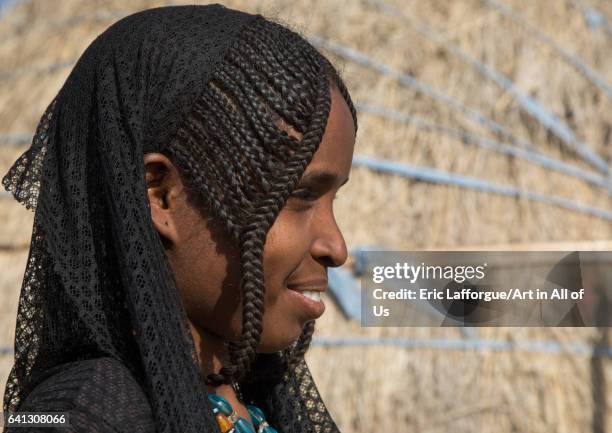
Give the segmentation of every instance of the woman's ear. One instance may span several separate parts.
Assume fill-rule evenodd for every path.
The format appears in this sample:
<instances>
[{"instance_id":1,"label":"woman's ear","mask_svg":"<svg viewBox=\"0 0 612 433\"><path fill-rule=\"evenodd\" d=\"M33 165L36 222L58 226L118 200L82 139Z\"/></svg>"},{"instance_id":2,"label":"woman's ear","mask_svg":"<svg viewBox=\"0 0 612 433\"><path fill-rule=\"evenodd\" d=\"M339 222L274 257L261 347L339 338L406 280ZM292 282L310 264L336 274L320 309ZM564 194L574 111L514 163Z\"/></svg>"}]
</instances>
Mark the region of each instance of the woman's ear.
<instances>
[{"instance_id":1,"label":"woman's ear","mask_svg":"<svg viewBox=\"0 0 612 433\"><path fill-rule=\"evenodd\" d=\"M179 239L178 227L180 227L180 223L178 219L180 215L180 196L184 191L181 178L174 164L164 155L160 153L148 153L144 155L145 177L147 192L153 225L161 237L164 244L168 246L178 243Z\"/></svg>"}]
</instances>

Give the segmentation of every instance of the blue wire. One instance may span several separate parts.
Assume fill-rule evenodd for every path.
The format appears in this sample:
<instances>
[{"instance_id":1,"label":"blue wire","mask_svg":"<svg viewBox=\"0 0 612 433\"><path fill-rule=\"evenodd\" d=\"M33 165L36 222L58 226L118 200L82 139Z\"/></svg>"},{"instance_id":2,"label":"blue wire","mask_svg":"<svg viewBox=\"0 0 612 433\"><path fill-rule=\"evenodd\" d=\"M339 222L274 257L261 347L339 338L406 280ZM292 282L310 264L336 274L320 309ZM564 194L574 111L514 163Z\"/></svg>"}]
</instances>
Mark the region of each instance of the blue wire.
<instances>
[{"instance_id":1,"label":"blue wire","mask_svg":"<svg viewBox=\"0 0 612 433\"><path fill-rule=\"evenodd\" d=\"M511 142L526 147L532 147L532 144L519 139L501 125L477 111L466 106L462 103L422 82L409 74L399 72L384 64L376 62L365 55L353 49L315 35L308 39L315 45L324 48L351 61L374 70L383 75L391 77L401 84L411 87L424 95L442 103L455 110L460 112L468 118L481 126L485 127L495 134L500 135ZM598 170L607 175L609 171L608 164L587 148L573 144L578 149L582 149L579 153L580 157Z\"/></svg>"},{"instance_id":2,"label":"blue wire","mask_svg":"<svg viewBox=\"0 0 612 433\"><path fill-rule=\"evenodd\" d=\"M372 5L392 16L401 18L405 22L410 24L420 33L429 39L433 40L445 49L469 65L482 75L502 88L507 94L511 95L526 112L557 137L570 149L604 173L609 174L608 164L584 144L578 141L573 131L560 119L530 96L521 91L511 80L491 67L482 63L458 47L444 40L443 36L433 30L426 25L416 22L399 9L391 6L380 0L361 0ZM612 98L612 87L609 94Z\"/></svg>"},{"instance_id":3,"label":"blue wire","mask_svg":"<svg viewBox=\"0 0 612 433\"><path fill-rule=\"evenodd\" d=\"M612 25L609 21L600 11L593 7L587 5L581 0L569 0L572 5L583 13L587 26L591 29L602 29L608 36L612 36Z\"/></svg>"},{"instance_id":4,"label":"blue wire","mask_svg":"<svg viewBox=\"0 0 612 433\"><path fill-rule=\"evenodd\" d=\"M553 341L533 341L513 342L489 340L471 339L466 340L440 339L380 338L343 337L338 338L324 337L315 337L312 341L312 346L323 347L372 347L389 346L410 349L460 350L493 351L514 351L549 354L567 354L589 356L594 355L598 357L612 357L612 347L592 347L579 343L570 343L565 346Z\"/></svg>"},{"instance_id":5,"label":"blue wire","mask_svg":"<svg viewBox=\"0 0 612 433\"><path fill-rule=\"evenodd\" d=\"M468 144L473 144L506 155L519 158L531 163L580 179L592 185L603 188L608 194L612 194L612 179L602 176L552 158L538 151L525 150L514 146L498 142L487 138L474 135L466 131L445 127L415 116L410 116L382 107L367 104L358 103L354 104L358 111L382 117L396 122L410 125L418 129L439 132Z\"/></svg>"},{"instance_id":6,"label":"blue wire","mask_svg":"<svg viewBox=\"0 0 612 433\"><path fill-rule=\"evenodd\" d=\"M565 62L569 64L594 85L606 94L608 98L612 99L612 86L602 77L582 60L559 45L549 36L535 26L528 22L520 15L507 7L497 0L485 0L488 5L499 12L503 16L510 19L520 25L537 38L547 45L562 58Z\"/></svg>"},{"instance_id":7,"label":"blue wire","mask_svg":"<svg viewBox=\"0 0 612 433\"><path fill-rule=\"evenodd\" d=\"M465 340L441 339L377 338L342 337L334 338L321 336L312 338L312 347L338 348L343 347L396 347L408 349L459 350L490 351L511 351L561 355L565 354L602 357L612 357L612 347L592 347L579 343L568 343L565 347L559 343L552 341L533 341L511 342L491 340L469 339ZM0 346L0 356L8 356L13 354L13 348L8 346Z\"/></svg>"},{"instance_id":8,"label":"blue wire","mask_svg":"<svg viewBox=\"0 0 612 433\"><path fill-rule=\"evenodd\" d=\"M542 194L530 191L522 190L509 186L491 183L475 178L445 172L429 168L397 163L386 160L380 160L367 156L355 155L353 159L353 166L363 166L377 171L411 178L430 183L459 186L463 188L492 193L515 198L524 198L531 201L540 202L612 221L612 212L607 210L589 207L561 197Z\"/></svg>"}]
</instances>

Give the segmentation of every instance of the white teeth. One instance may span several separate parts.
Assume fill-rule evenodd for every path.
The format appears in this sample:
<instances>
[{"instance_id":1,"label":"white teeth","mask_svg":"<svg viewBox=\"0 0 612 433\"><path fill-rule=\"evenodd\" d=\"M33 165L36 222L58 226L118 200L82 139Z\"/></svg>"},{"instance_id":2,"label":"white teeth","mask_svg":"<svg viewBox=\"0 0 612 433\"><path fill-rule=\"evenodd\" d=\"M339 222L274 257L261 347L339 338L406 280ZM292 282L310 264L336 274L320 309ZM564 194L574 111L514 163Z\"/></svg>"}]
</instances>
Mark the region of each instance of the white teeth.
<instances>
[{"instance_id":1,"label":"white teeth","mask_svg":"<svg viewBox=\"0 0 612 433\"><path fill-rule=\"evenodd\" d=\"M306 297L312 300L317 302L321 300L320 292L314 291L302 291L301 293Z\"/></svg>"}]
</instances>

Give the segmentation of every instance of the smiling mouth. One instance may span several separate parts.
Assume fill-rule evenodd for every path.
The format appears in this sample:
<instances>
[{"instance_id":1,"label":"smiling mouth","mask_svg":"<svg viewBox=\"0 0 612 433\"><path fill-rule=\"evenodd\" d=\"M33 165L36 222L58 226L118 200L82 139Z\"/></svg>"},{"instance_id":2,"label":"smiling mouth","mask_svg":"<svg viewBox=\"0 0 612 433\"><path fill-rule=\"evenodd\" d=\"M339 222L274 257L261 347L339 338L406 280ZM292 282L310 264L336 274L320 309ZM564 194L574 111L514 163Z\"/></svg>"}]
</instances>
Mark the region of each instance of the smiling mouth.
<instances>
[{"instance_id":1,"label":"smiling mouth","mask_svg":"<svg viewBox=\"0 0 612 433\"><path fill-rule=\"evenodd\" d=\"M328 287L327 279L318 279L320 280L315 280L293 283L288 283L287 286L288 289L302 293L305 296L311 299L316 300L320 300L321 296L321 293L326 291Z\"/></svg>"},{"instance_id":2,"label":"smiling mouth","mask_svg":"<svg viewBox=\"0 0 612 433\"><path fill-rule=\"evenodd\" d=\"M325 309L325 306L321 297L321 293L326 291L328 287L327 279L320 279L318 280L314 280L290 283L286 284L289 291L296 292L297 297L293 298L301 305L303 310L309 314L312 318L316 318L322 315Z\"/></svg>"},{"instance_id":3,"label":"smiling mouth","mask_svg":"<svg viewBox=\"0 0 612 433\"><path fill-rule=\"evenodd\" d=\"M321 292L317 291L316 291L305 290L300 292L302 295L316 302L321 301Z\"/></svg>"}]
</instances>

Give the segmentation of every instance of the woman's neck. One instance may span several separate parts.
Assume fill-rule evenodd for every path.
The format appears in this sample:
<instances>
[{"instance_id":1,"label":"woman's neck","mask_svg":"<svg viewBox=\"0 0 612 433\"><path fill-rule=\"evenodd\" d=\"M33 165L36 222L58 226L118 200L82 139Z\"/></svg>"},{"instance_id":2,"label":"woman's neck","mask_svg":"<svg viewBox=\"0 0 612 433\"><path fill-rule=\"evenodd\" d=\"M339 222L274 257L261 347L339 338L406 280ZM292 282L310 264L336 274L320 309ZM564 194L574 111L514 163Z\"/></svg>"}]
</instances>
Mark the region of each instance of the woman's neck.
<instances>
[{"instance_id":1,"label":"woman's neck","mask_svg":"<svg viewBox=\"0 0 612 433\"><path fill-rule=\"evenodd\" d=\"M217 336L206 331L190 322L190 327L201 371L205 376L211 373L218 373L222 366L228 362L229 357L226 342ZM208 392L214 392L217 388L208 386ZM230 385L225 385L231 387Z\"/></svg>"},{"instance_id":2,"label":"woman's neck","mask_svg":"<svg viewBox=\"0 0 612 433\"><path fill-rule=\"evenodd\" d=\"M228 362L229 356L226 343L224 340L215 335L210 333L195 325L190 321L189 323L196 350L200 368L203 374L218 373L222 366ZM207 386L207 393L214 393L223 397L227 400L238 415L252 422L249 414L243 403L239 401L234 389L231 384L223 384L216 387Z\"/></svg>"}]
</instances>

